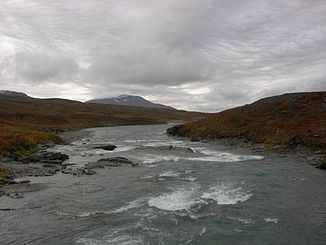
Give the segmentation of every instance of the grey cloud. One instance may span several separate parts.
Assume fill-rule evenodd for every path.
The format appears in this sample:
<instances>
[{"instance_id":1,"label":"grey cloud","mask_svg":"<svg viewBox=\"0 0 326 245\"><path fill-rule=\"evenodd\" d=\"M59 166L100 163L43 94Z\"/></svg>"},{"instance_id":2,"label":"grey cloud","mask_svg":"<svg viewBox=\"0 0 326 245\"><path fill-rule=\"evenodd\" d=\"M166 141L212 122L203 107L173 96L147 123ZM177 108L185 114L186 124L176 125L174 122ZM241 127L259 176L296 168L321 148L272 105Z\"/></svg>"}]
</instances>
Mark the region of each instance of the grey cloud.
<instances>
[{"instance_id":1,"label":"grey cloud","mask_svg":"<svg viewBox=\"0 0 326 245\"><path fill-rule=\"evenodd\" d=\"M0 85L3 89L23 90L39 97L56 96L85 100L95 97L113 96L121 93L138 94L157 102L164 103L184 109L210 111L216 111L251 102L261 97L288 92L325 90L326 64L326 2L322 0L273 0L202 0L155 1L145 0L98 0L90 1L84 0L58 1L42 0L1 0L0 5Z\"/></svg>"},{"instance_id":2,"label":"grey cloud","mask_svg":"<svg viewBox=\"0 0 326 245\"><path fill-rule=\"evenodd\" d=\"M15 60L16 70L17 74L21 76L26 81L30 80L39 82L48 81L54 79L71 80L73 75L77 72L78 67L75 61L72 57L67 57L56 54L51 54L41 53L35 52L25 52L16 54Z\"/></svg>"},{"instance_id":3,"label":"grey cloud","mask_svg":"<svg viewBox=\"0 0 326 245\"><path fill-rule=\"evenodd\" d=\"M98 56L86 72L85 70L86 80L92 80L96 79L104 85L107 83L144 84L177 84L207 79L209 71L204 71L206 68L202 58L192 54L183 53L178 50L167 50L166 47L159 45L135 43L133 42L128 42L127 44L117 45L114 50L104 50L105 53Z\"/></svg>"}]
</instances>

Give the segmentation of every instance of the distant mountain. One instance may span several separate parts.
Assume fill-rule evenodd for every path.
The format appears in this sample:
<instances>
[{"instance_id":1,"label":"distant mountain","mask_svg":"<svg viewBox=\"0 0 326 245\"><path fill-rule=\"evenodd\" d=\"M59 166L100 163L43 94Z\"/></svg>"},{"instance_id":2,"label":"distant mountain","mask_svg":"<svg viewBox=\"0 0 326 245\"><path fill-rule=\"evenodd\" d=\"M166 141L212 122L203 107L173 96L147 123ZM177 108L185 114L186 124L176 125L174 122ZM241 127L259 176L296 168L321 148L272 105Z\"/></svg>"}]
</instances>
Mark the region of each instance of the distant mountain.
<instances>
[{"instance_id":1,"label":"distant mountain","mask_svg":"<svg viewBox=\"0 0 326 245\"><path fill-rule=\"evenodd\" d=\"M20 92L11 91L7 90L0 90L0 96L14 96L25 97L29 97L27 94Z\"/></svg>"},{"instance_id":2,"label":"distant mountain","mask_svg":"<svg viewBox=\"0 0 326 245\"><path fill-rule=\"evenodd\" d=\"M149 101L140 96L126 95L121 95L117 97L98 99L94 99L86 102L89 103L106 104L119 105L128 106L145 107L149 108L168 109L175 109L175 108L168 106L160 104L156 104Z\"/></svg>"}]
</instances>

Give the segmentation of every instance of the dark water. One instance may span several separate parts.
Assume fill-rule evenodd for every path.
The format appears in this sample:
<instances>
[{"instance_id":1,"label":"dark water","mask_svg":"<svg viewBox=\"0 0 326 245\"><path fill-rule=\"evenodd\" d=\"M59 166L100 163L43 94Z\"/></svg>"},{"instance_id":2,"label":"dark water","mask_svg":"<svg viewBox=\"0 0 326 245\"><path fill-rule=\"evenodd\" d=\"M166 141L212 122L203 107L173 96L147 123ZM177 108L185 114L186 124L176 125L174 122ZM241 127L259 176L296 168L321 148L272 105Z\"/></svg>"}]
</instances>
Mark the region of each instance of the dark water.
<instances>
[{"instance_id":1,"label":"dark water","mask_svg":"<svg viewBox=\"0 0 326 245\"><path fill-rule=\"evenodd\" d=\"M326 172L314 168L305 164L302 158L295 155L279 156L275 154L262 153L215 144L211 144L174 139L165 135L166 125L160 126L136 126L92 129L89 138L78 141L68 146L59 146L52 150L68 153L71 157L70 162L80 165L105 157L124 156L141 164L139 168L125 167L100 169L98 175L78 177L60 174L50 177L31 178L33 182L49 183L47 189L26 194L24 199L13 200L4 197L0 197L0 208L11 206L17 210L0 211L0 244L79 244L90 245L113 244L311 244L326 244ZM113 143L119 146L114 152L90 149L90 145L96 143ZM195 152L191 152L185 147L191 147ZM163 145L175 145L170 149Z\"/></svg>"}]
</instances>

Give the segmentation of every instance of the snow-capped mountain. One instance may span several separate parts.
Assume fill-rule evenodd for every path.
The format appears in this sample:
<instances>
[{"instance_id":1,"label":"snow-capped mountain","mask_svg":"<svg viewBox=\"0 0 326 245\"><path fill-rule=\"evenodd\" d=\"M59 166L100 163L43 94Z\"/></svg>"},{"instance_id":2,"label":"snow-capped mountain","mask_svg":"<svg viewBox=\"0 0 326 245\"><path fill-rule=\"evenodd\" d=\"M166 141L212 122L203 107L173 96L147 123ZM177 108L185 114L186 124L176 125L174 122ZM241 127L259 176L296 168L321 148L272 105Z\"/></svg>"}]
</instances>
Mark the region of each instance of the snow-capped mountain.
<instances>
[{"instance_id":1,"label":"snow-capped mountain","mask_svg":"<svg viewBox=\"0 0 326 245\"><path fill-rule=\"evenodd\" d=\"M171 109L175 109L172 107L160 104L156 104L149 101L140 96L128 95L120 95L120 96L109 98L98 99L94 99L86 102L89 103L108 104L117 105L130 106L145 107L152 108Z\"/></svg>"}]
</instances>

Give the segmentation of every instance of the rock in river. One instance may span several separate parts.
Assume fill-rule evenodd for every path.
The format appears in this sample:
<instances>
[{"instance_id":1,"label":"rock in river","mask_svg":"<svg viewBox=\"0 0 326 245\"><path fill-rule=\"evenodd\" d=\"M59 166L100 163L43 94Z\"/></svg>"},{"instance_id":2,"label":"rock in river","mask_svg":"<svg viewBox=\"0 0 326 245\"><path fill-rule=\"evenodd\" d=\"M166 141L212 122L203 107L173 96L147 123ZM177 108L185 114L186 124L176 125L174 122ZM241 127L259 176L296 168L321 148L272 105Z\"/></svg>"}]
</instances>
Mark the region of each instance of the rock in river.
<instances>
[{"instance_id":1,"label":"rock in river","mask_svg":"<svg viewBox=\"0 0 326 245\"><path fill-rule=\"evenodd\" d=\"M126 158L122 157L114 157L110 158L107 158L101 159L96 162L89 163L86 165L87 169L102 168L106 167L104 166L114 167L118 167L124 165L130 165L134 167L138 166L138 163L133 162Z\"/></svg>"},{"instance_id":2,"label":"rock in river","mask_svg":"<svg viewBox=\"0 0 326 245\"><path fill-rule=\"evenodd\" d=\"M110 144L106 145L94 146L93 149L104 149L102 150L113 151L116 147L117 149L117 146Z\"/></svg>"},{"instance_id":3,"label":"rock in river","mask_svg":"<svg viewBox=\"0 0 326 245\"><path fill-rule=\"evenodd\" d=\"M62 169L61 172L65 174L70 174L79 176L84 175L92 175L96 174L96 171L95 171L91 169L86 168L82 168L72 169L68 168L66 169Z\"/></svg>"},{"instance_id":4,"label":"rock in river","mask_svg":"<svg viewBox=\"0 0 326 245\"><path fill-rule=\"evenodd\" d=\"M326 156L321 156L316 166L316 168L322 169L326 169Z\"/></svg>"},{"instance_id":5,"label":"rock in river","mask_svg":"<svg viewBox=\"0 0 326 245\"><path fill-rule=\"evenodd\" d=\"M38 152L22 160L26 163L31 162L37 162L55 164L62 164L65 160L69 159L69 156L65 154L52 152L40 151L42 152Z\"/></svg>"}]
</instances>

